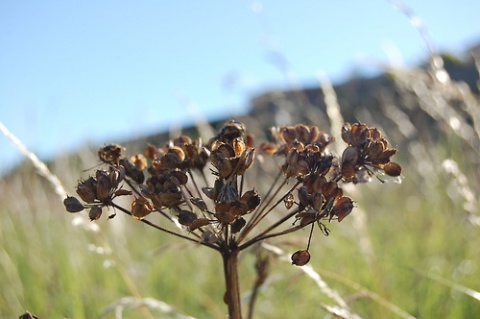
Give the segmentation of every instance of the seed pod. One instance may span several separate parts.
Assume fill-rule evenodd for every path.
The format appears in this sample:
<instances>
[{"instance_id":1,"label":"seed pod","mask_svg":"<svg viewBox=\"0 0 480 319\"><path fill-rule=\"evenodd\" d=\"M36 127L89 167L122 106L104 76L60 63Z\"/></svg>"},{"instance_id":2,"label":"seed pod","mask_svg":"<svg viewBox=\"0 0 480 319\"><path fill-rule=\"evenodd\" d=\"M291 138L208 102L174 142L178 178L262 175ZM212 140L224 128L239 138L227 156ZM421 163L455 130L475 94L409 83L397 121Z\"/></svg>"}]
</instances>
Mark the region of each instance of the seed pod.
<instances>
[{"instance_id":1,"label":"seed pod","mask_svg":"<svg viewBox=\"0 0 480 319\"><path fill-rule=\"evenodd\" d=\"M298 266L302 266L308 263L310 259L310 254L308 250L300 250L296 252L291 256L292 264Z\"/></svg>"},{"instance_id":2,"label":"seed pod","mask_svg":"<svg viewBox=\"0 0 480 319\"><path fill-rule=\"evenodd\" d=\"M290 193L285 197L284 201L285 205L285 206L288 210L289 209L294 205L294 195L291 193Z\"/></svg>"},{"instance_id":3,"label":"seed pod","mask_svg":"<svg viewBox=\"0 0 480 319\"><path fill-rule=\"evenodd\" d=\"M237 174L242 175L244 174L246 170L250 168L254 162L255 156L255 150L252 148L248 148L248 149L244 151L241 155L240 160L241 161L239 166L237 170Z\"/></svg>"},{"instance_id":4,"label":"seed pod","mask_svg":"<svg viewBox=\"0 0 480 319\"><path fill-rule=\"evenodd\" d=\"M394 162L389 162L384 165L384 170L387 175L394 177L400 176L401 174L401 167L398 163Z\"/></svg>"},{"instance_id":5,"label":"seed pod","mask_svg":"<svg viewBox=\"0 0 480 319\"><path fill-rule=\"evenodd\" d=\"M337 183L332 181L328 182L327 182L322 185L322 193L325 198L330 198L334 196L336 191L336 189L338 189Z\"/></svg>"},{"instance_id":6,"label":"seed pod","mask_svg":"<svg viewBox=\"0 0 480 319\"><path fill-rule=\"evenodd\" d=\"M110 182L113 188L115 188L124 180L125 174L125 170L123 166L110 166L110 172L109 176L110 178Z\"/></svg>"},{"instance_id":7,"label":"seed pod","mask_svg":"<svg viewBox=\"0 0 480 319\"><path fill-rule=\"evenodd\" d=\"M199 218L195 220L190 224L189 229L191 231L193 231L197 229L207 225L210 224L210 220L206 218Z\"/></svg>"},{"instance_id":8,"label":"seed pod","mask_svg":"<svg viewBox=\"0 0 480 319\"><path fill-rule=\"evenodd\" d=\"M124 158L120 160L120 165L122 165L125 169L125 171L126 175L136 182L136 183L141 184L144 182L145 178L143 171L139 170L129 159L125 158Z\"/></svg>"},{"instance_id":9,"label":"seed pod","mask_svg":"<svg viewBox=\"0 0 480 319\"><path fill-rule=\"evenodd\" d=\"M304 227L317 219L318 215L317 211L313 210L314 209L309 209L309 210L302 212L301 212L295 216L300 219L300 226L303 227Z\"/></svg>"},{"instance_id":10,"label":"seed pod","mask_svg":"<svg viewBox=\"0 0 480 319\"><path fill-rule=\"evenodd\" d=\"M338 218L338 222L341 222L344 218L350 214L353 208L353 201L348 197L342 197L338 200L337 200L335 204L333 209L334 213Z\"/></svg>"},{"instance_id":11,"label":"seed pod","mask_svg":"<svg viewBox=\"0 0 480 319\"><path fill-rule=\"evenodd\" d=\"M230 212L231 212L236 216L240 216L244 215L248 213L248 208L247 204L240 201L236 201L231 203L230 204Z\"/></svg>"},{"instance_id":12,"label":"seed pod","mask_svg":"<svg viewBox=\"0 0 480 319\"><path fill-rule=\"evenodd\" d=\"M152 160L156 160L158 158L158 154L157 147L151 144L147 144L146 148L145 149L145 156Z\"/></svg>"},{"instance_id":13,"label":"seed pod","mask_svg":"<svg viewBox=\"0 0 480 319\"><path fill-rule=\"evenodd\" d=\"M241 123L233 120L228 122L227 122L222 128L220 132L215 138L226 143L231 143L235 138L242 137L245 135L245 126Z\"/></svg>"},{"instance_id":14,"label":"seed pod","mask_svg":"<svg viewBox=\"0 0 480 319\"><path fill-rule=\"evenodd\" d=\"M164 155L167 156L172 156L172 159L176 159L174 161L178 163L184 160L185 160L185 153L181 147L177 146L172 146L168 148L167 154Z\"/></svg>"},{"instance_id":15,"label":"seed pod","mask_svg":"<svg viewBox=\"0 0 480 319\"><path fill-rule=\"evenodd\" d=\"M115 190L114 195L118 197L119 196L125 196L132 195L133 193L132 191L124 189L120 189L116 191Z\"/></svg>"},{"instance_id":16,"label":"seed pod","mask_svg":"<svg viewBox=\"0 0 480 319\"><path fill-rule=\"evenodd\" d=\"M305 144L311 142L310 137L310 128L307 126L303 124L297 124L295 127L296 135L298 140L301 142Z\"/></svg>"},{"instance_id":17,"label":"seed pod","mask_svg":"<svg viewBox=\"0 0 480 319\"><path fill-rule=\"evenodd\" d=\"M315 192L312 194L311 201L311 205L313 209L317 212L319 212L321 209L322 205L324 201L324 198L322 194L317 192Z\"/></svg>"},{"instance_id":18,"label":"seed pod","mask_svg":"<svg viewBox=\"0 0 480 319\"><path fill-rule=\"evenodd\" d=\"M227 211L219 211L215 213L215 217L217 218L220 223L224 224L228 224L232 223L235 219L236 217L237 216L232 213Z\"/></svg>"},{"instance_id":19,"label":"seed pod","mask_svg":"<svg viewBox=\"0 0 480 319\"><path fill-rule=\"evenodd\" d=\"M351 124L349 123L345 123L342 127L341 134L342 138L346 143L351 145L353 144L353 140L351 130Z\"/></svg>"},{"instance_id":20,"label":"seed pod","mask_svg":"<svg viewBox=\"0 0 480 319\"><path fill-rule=\"evenodd\" d=\"M310 126L310 132L309 141L313 142L317 142L317 141L319 138L321 133L320 129L316 126L312 126L311 128Z\"/></svg>"},{"instance_id":21,"label":"seed pod","mask_svg":"<svg viewBox=\"0 0 480 319\"><path fill-rule=\"evenodd\" d=\"M285 127L281 127L279 131L280 138L282 139L285 144L289 145L294 142L297 138L295 129L291 126L287 126Z\"/></svg>"},{"instance_id":22,"label":"seed pod","mask_svg":"<svg viewBox=\"0 0 480 319\"><path fill-rule=\"evenodd\" d=\"M190 211L185 210L181 210L178 216L178 220L181 225L187 226L191 226L192 223L196 220L197 220L197 215L194 213Z\"/></svg>"},{"instance_id":23,"label":"seed pod","mask_svg":"<svg viewBox=\"0 0 480 319\"><path fill-rule=\"evenodd\" d=\"M152 212L153 208L152 204L148 200L148 199L142 196L137 198L132 202L131 207L131 213L132 217L138 220L140 220Z\"/></svg>"},{"instance_id":24,"label":"seed pod","mask_svg":"<svg viewBox=\"0 0 480 319\"><path fill-rule=\"evenodd\" d=\"M124 149L123 147L117 144L111 144L103 147L98 150L98 155L100 160L105 163L110 164L117 163L120 159L122 150Z\"/></svg>"},{"instance_id":25,"label":"seed pod","mask_svg":"<svg viewBox=\"0 0 480 319\"><path fill-rule=\"evenodd\" d=\"M353 178L355 175L355 167L358 161L359 156L357 147L353 146L348 146L344 151L342 155L341 165L341 169L342 175L344 178L349 179Z\"/></svg>"},{"instance_id":26,"label":"seed pod","mask_svg":"<svg viewBox=\"0 0 480 319\"><path fill-rule=\"evenodd\" d=\"M378 140L382 138L382 135L380 131L376 128L369 128L368 132L368 136L372 139L374 140Z\"/></svg>"},{"instance_id":27,"label":"seed pod","mask_svg":"<svg viewBox=\"0 0 480 319\"><path fill-rule=\"evenodd\" d=\"M235 157L235 156L239 156L241 153L240 149L242 148L242 145L239 144L244 142L240 141L242 140L235 139L237 140L237 148L240 153L237 155L236 151L232 145L221 142L220 143L214 145L218 148L213 150L213 152L219 152L225 156L227 158ZM243 149L245 148L244 144L243 143Z\"/></svg>"},{"instance_id":28,"label":"seed pod","mask_svg":"<svg viewBox=\"0 0 480 319\"><path fill-rule=\"evenodd\" d=\"M101 217L102 213L102 207L100 206L92 206L89 212L89 217L90 221L98 220Z\"/></svg>"},{"instance_id":29,"label":"seed pod","mask_svg":"<svg viewBox=\"0 0 480 319\"><path fill-rule=\"evenodd\" d=\"M364 148L365 158L368 161L376 163L382 154L384 150L383 145L381 141L369 141Z\"/></svg>"},{"instance_id":30,"label":"seed pod","mask_svg":"<svg viewBox=\"0 0 480 319\"><path fill-rule=\"evenodd\" d=\"M395 149L387 149L383 151L383 152L377 159L375 162L377 164L385 164L389 162L391 157L396 154L397 150Z\"/></svg>"},{"instance_id":31,"label":"seed pod","mask_svg":"<svg viewBox=\"0 0 480 319\"><path fill-rule=\"evenodd\" d=\"M355 165L349 162L347 162L342 165L341 170L342 176L343 178L348 180L352 179L356 176Z\"/></svg>"},{"instance_id":32,"label":"seed pod","mask_svg":"<svg viewBox=\"0 0 480 319\"><path fill-rule=\"evenodd\" d=\"M79 200L75 197L71 196L67 196L67 198L65 198L63 202L65 207L68 212L73 213L79 212L83 210L85 208L84 207Z\"/></svg>"},{"instance_id":33,"label":"seed pod","mask_svg":"<svg viewBox=\"0 0 480 319\"><path fill-rule=\"evenodd\" d=\"M241 198L240 199L241 202L247 205L247 209L249 213L252 211L260 204L261 200L260 196L258 194L255 190L252 190L245 192Z\"/></svg>"},{"instance_id":34,"label":"seed pod","mask_svg":"<svg viewBox=\"0 0 480 319\"><path fill-rule=\"evenodd\" d=\"M31 313L27 311L28 312L26 312L19 317L19 319L39 319L38 317Z\"/></svg>"},{"instance_id":35,"label":"seed pod","mask_svg":"<svg viewBox=\"0 0 480 319\"><path fill-rule=\"evenodd\" d=\"M182 146L186 144L191 144L192 142L191 138L189 136L183 135L178 137L177 137L172 140L173 145L180 146Z\"/></svg>"},{"instance_id":36,"label":"seed pod","mask_svg":"<svg viewBox=\"0 0 480 319\"><path fill-rule=\"evenodd\" d=\"M100 170L97 170L96 175L97 182L96 193L96 197L101 200L105 199L111 196L113 192L113 189L110 177L108 172Z\"/></svg>"},{"instance_id":37,"label":"seed pod","mask_svg":"<svg viewBox=\"0 0 480 319\"><path fill-rule=\"evenodd\" d=\"M308 206L310 203L310 195L309 195L306 187L304 186L302 186L298 188L298 197L300 204L300 206L304 208Z\"/></svg>"},{"instance_id":38,"label":"seed pod","mask_svg":"<svg viewBox=\"0 0 480 319\"><path fill-rule=\"evenodd\" d=\"M246 225L246 221L244 218L240 217L239 216L231 225L231 232L233 233L237 233Z\"/></svg>"},{"instance_id":39,"label":"seed pod","mask_svg":"<svg viewBox=\"0 0 480 319\"><path fill-rule=\"evenodd\" d=\"M344 151L342 155L342 159L341 161L342 165L347 162L351 163L354 165L356 165L358 161L359 156L359 152L357 147L353 146L348 146Z\"/></svg>"},{"instance_id":40,"label":"seed pod","mask_svg":"<svg viewBox=\"0 0 480 319\"><path fill-rule=\"evenodd\" d=\"M351 130L352 138L352 145L356 146L360 146L367 140L368 136L368 128L366 124L362 123L354 123L352 126Z\"/></svg>"},{"instance_id":41,"label":"seed pod","mask_svg":"<svg viewBox=\"0 0 480 319\"><path fill-rule=\"evenodd\" d=\"M147 160L143 154L136 154L131 157L130 160L135 166L137 169L142 171L143 170L147 167Z\"/></svg>"},{"instance_id":42,"label":"seed pod","mask_svg":"<svg viewBox=\"0 0 480 319\"><path fill-rule=\"evenodd\" d=\"M235 140L234 138L233 144L234 156L239 156L246 150L246 146L245 143L242 139L236 138Z\"/></svg>"},{"instance_id":43,"label":"seed pod","mask_svg":"<svg viewBox=\"0 0 480 319\"><path fill-rule=\"evenodd\" d=\"M84 202L88 203L92 203L95 201L96 197L96 180L92 177L91 177L86 180L78 183L76 192Z\"/></svg>"},{"instance_id":44,"label":"seed pod","mask_svg":"<svg viewBox=\"0 0 480 319\"><path fill-rule=\"evenodd\" d=\"M188 181L188 177L184 172L180 171L174 171L170 173L172 181L173 181L176 186L185 185Z\"/></svg>"},{"instance_id":45,"label":"seed pod","mask_svg":"<svg viewBox=\"0 0 480 319\"><path fill-rule=\"evenodd\" d=\"M220 178L225 178L231 175L233 169L231 161L222 152L218 151L214 151L210 156L211 162L212 164L217 170Z\"/></svg>"},{"instance_id":46,"label":"seed pod","mask_svg":"<svg viewBox=\"0 0 480 319\"><path fill-rule=\"evenodd\" d=\"M165 207L171 208L180 205L183 201L182 194L180 193L172 193L168 192L170 193L161 193L157 195L157 196L162 204L162 206L167 206Z\"/></svg>"}]
</instances>

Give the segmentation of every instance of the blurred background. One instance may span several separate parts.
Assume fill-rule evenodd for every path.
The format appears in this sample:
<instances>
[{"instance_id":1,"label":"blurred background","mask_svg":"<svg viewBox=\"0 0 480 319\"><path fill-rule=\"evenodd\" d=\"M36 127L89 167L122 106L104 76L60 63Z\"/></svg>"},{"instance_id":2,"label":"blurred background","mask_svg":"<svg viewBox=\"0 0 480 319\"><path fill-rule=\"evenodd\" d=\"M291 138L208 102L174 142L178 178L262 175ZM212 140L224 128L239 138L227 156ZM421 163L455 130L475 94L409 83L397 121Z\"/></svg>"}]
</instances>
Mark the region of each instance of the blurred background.
<instances>
[{"instance_id":1,"label":"blurred background","mask_svg":"<svg viewBox=\"0 0 480 319\"><path fill-rule=\"evenodd\" d=\"M471 318L480 311L479 249L479 119L480 3L473 1L454 1L384 1L369 3L302 1L281 5L273 1L248 1L169 4L149 0L136 5L127 1L81 2L26 2L6 1L0 2L0 122L42 159L72 194L77 181L97 164L96 147L118 141L132 154L143 149L147 141L161 146L177 133L197 131L207 135L228 118L239 118L260 138L271 125L303 123L319 125L326 132L338 126L326 110L337 104L345 121L362 121L380 128L399 152L395 160L403 164L403 183L373 181L350 190L357 206L349 219L331 226L332 234L326 238L317 233L311 265L361 318L401 317L434 318ZM0 192L0 278L3 288L0 294L0 318L17 317L27 309L43 318L119 318L118 307L127 309L121 315L126 318L150 317L177 318L179 312L199 318L222 318L225 312L220 263L212 265L213 253L180 244L175 240L122 217L90 223L65 213L63 206L51 187L3 134L0 138L2 154ZM324 306L332 301L296 268L277 260L259 299L257 318L329 317ZM159 315L155 307L135 308L135 302L125 297L160 299L175 307L175 313ZM242 286L246 299L253 279L253 257L246 253L241 267L246 279ZM293 251L305 242L305 237L293 238L294 245L282 247ZM179 287L178 278L188 278Z\"/></svg>"}]
</instances>

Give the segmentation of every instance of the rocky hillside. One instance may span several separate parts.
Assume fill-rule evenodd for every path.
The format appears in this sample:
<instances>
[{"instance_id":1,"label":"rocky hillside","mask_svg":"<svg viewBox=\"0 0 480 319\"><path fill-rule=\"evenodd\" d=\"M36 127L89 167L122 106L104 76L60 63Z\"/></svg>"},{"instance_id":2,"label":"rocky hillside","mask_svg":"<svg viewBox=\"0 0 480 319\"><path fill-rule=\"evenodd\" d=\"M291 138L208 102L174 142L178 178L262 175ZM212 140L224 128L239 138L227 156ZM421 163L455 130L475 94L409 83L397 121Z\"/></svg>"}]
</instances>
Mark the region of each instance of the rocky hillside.
<instances>
[{"instance_id":1,"label":"rocky hillside","mask_svg":"<svg viewBox=\"0 0 480 319\"><path fill-rule=\"evenodd\" d=\"M247 124L249 130L261 136L267 133L269 127L277 125L285 125L302 122L318 124L324 131L330 131L330 119L328 115L326 102L336 97L342 117L346 122L361 121L380 127L386 133L389 140L394 141L400 148L407 149L414 143L425 145L434 145L452 133L465 143L465 151L474 163L478 163L480 110L479 95L479 74L476 67L480 62L480 44L467 51L465 58L461 59L445 54L433 58L417 68L408 70L391 69L380 75L372 78L353 78L344 83L333 86L334 96L324 87L307 87L296 90L280 90L266 92L252 98L249 113L237 119ZM169 140L169 132L161 132L157 134L130 141L116 141L127 147L129 153L142 152L146 144L162 145ZM73 156L66 157L72 165L80 165L84 168L95 165L95 153L86 149ZM211 132L225 121L214 123L205 123L203 131ZM198 132L200 127L189 127L182 132L192 135L205 135ZM12 172L3 178L8 180L8 175L16 175ZM23 164L24 168L30 166Z\"/></svg>"}]
</instances>

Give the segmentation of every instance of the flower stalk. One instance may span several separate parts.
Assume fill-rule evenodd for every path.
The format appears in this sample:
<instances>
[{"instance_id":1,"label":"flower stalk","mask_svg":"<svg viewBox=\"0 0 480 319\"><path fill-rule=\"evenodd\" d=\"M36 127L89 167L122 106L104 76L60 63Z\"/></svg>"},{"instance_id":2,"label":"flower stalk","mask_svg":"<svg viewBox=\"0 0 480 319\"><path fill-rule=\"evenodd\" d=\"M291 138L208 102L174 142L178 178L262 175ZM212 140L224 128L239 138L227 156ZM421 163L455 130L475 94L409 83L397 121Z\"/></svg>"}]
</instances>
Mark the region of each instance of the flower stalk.
<instances>
[{"instance_id":1,"label":"flower stalk","mask_svg":"<svg viewBox=\"0 0 480 319\"><path fill-rule=\"evenodd\" d=\"M225 283L226 291L224 296L224 300L228 307L228 313L230 319L242 319L242 314L240 292L238 270L238 257L241 250L235 249L222 252L223 263Z\"/></svg>"}]
</instances>

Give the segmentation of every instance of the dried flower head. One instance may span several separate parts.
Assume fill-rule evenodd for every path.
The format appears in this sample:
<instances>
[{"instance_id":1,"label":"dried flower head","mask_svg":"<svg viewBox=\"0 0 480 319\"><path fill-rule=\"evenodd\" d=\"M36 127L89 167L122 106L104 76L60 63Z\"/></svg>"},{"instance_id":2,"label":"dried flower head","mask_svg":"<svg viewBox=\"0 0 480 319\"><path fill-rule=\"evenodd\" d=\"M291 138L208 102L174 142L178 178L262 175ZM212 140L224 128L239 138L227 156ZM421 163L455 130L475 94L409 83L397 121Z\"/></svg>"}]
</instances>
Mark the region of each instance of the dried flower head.
<instances>
[{"instance_id":1,"label":"dried flower head","mask_svg":"<svg viewBox=\"0 0 480 319\"><path fill-rule=\"evenodd\" d=\"M342 189L343 184L365 182L373 175L384 174L391 176L401 176L401 166L390 159L396 154L396 149L391 148L379 130L362 123L346 123L342 129L342 138L348 145L340 156L331 152L328 147L335 140L316 126L309 126L302 124L273 128L271 132L272 140L261 144L258 148L264 159L269 156L275 158L279 170L269 189L261 196L257 190L263 190L265 178L256 171L254 180L247 180L256 159L255 138L248 133L244 124L229 120L205 146L201 140L185 136L174 138L163 146L147 145L144 154L138 154L128 157L122 155L124 148L116 144L104 146L98 152L99 159L108 167L96 170L93 175L79 182L76 187L77 194L84 203L74 197L68 197L63 201L68 212L77 213L89 207L89 218L93 221L98 220L107 207L130 215L137 220L162 231L219 251L227 268L226 275L232 274L234 280L238 280L232 270L231 260L237 258L239 252L259 242L310 227L307 247L294 253L292 257L292 265L303 266L309 262L313 232L317 224L324 236L330 234L326 224L334 220L341 222L353 211L354 202ZM239 303L238 285L233 285L230 277L227 281L227 292L224 299L230 304ZM116 197L130 198L130 207L124 207L116 203ZM167 223L153 222L166 217Z\"/></svg>"}]
</instances>

